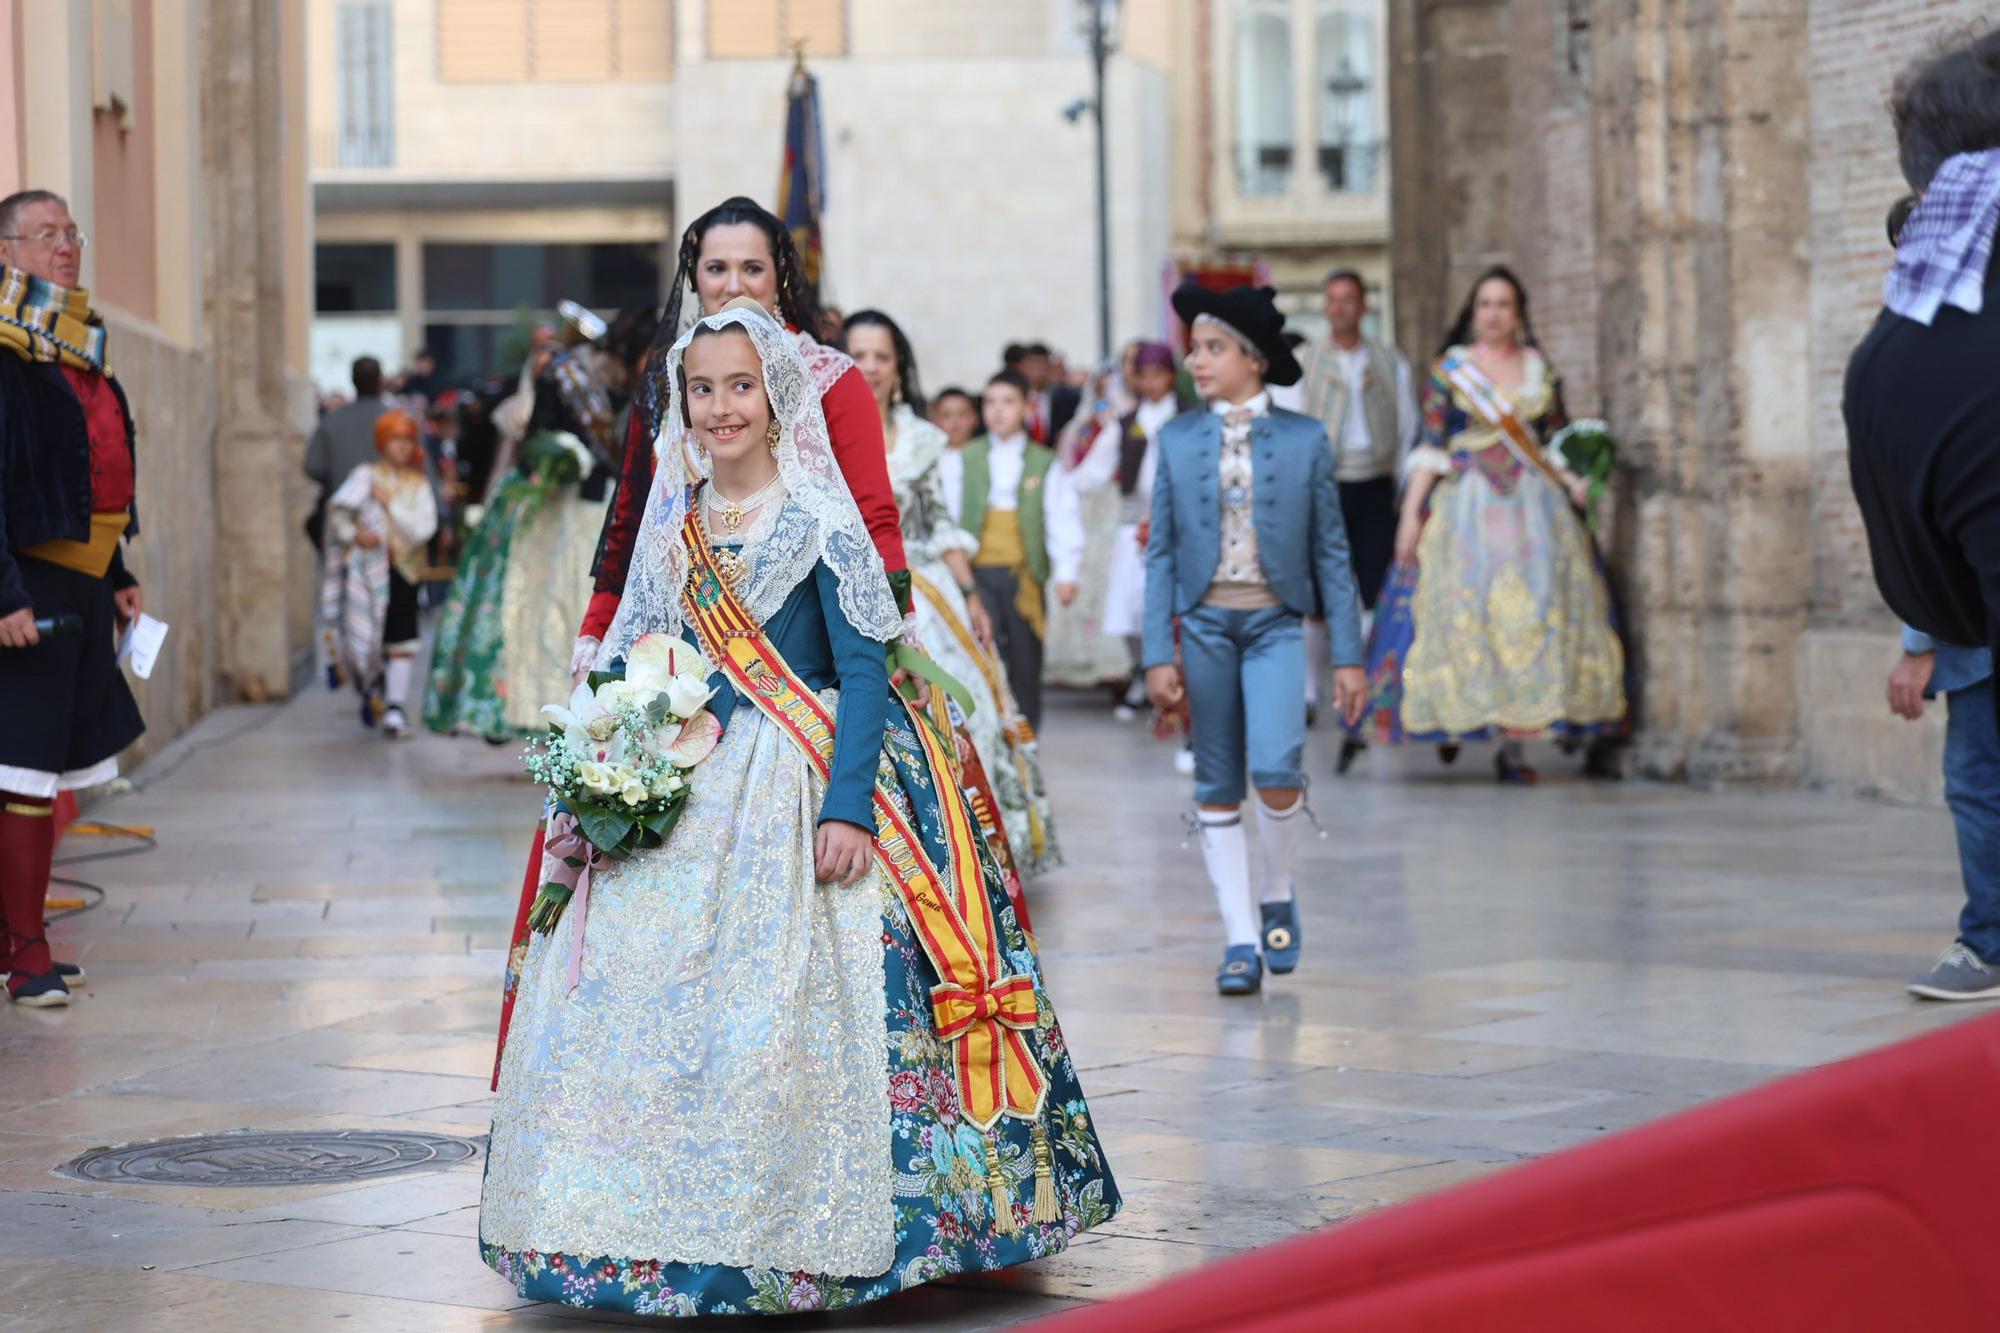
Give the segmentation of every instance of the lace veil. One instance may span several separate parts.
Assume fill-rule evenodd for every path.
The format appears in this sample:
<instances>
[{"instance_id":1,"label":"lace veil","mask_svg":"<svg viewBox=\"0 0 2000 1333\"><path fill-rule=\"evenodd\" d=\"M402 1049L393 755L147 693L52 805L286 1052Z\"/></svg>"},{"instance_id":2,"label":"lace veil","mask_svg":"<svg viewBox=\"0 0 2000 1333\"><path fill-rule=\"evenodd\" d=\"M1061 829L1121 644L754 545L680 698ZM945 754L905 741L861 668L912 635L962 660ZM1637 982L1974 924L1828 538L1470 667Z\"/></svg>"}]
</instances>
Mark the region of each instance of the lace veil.
<instances>
[{"instance_id":1,"label":"lace veil","mask_svg":"<svg viewBox=\"0 0 2000 1333\"><path fill-rule=\"evenodd\" d=\"M673 345L665 368L671 394L655 447L659 457L619 608L597 656L600 669L627 655L636 639L652 631L686 637L680 597L689 569L680 534L697 486L709 479L709 463L689 449L683 424L684 354L699 329L741 328L758 350L768 399L781 430L777 454L783 501L765 506L741 552L749 572L738 590L754 620L765 623L820 560L837 576L841 609L848 622L867 637L887 643L899 637L904 625L878 553L835 460L815 378L790 334L760 307L746 301L696 321Z\"/></svg>"}]
</instances>

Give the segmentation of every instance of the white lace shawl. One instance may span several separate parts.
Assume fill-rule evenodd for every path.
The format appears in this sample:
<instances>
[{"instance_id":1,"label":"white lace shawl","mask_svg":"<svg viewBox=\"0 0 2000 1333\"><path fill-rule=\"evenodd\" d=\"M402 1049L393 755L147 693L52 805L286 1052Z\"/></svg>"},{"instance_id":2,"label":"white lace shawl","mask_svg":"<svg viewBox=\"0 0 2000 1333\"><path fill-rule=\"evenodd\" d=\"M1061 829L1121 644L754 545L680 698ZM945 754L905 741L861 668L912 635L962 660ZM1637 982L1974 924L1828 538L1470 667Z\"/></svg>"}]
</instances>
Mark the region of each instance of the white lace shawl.
<instances>
[{"instance_id":1,"label":"white lace shawl","mask_svg":"<svg viewBox=\"0 0 2000 1333\"><path fill-rule=\"evenodd\" d=\"M686 635L679 596L689 574L681 531L696 486L707 481L710 467L684 444L682 367L686 350L698 328L742 328L759 352L768 400L781 431L776 457L786 498L755 524L742 552L749 571L740 590L750 615L760 623L767 621L820 560L837 576L842 614L862 635L886 643L899 637L904 625L878 553L835 461L815 376L790 335L763 310L735 306L696 321L673 345L665 372L672 391L656 448L658 463L619 608L596 658L600 669L627 655L638 638L650 632Z\"/></svg>"}]
</instances>

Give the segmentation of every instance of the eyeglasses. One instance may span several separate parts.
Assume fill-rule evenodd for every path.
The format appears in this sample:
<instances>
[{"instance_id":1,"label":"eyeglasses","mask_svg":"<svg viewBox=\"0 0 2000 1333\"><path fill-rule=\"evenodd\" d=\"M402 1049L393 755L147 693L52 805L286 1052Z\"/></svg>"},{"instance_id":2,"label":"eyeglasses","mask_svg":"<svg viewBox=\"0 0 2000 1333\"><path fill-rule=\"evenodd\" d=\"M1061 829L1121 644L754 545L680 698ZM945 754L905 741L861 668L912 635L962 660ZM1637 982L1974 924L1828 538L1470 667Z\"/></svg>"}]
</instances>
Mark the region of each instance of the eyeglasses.
<instances>
[{"instance_id":1,"label":"eyeglasses","mask_svg":"<svg viewBox=\"0 0 2000 1333\"><path fill-rule=\"evenodd\" d=\"M3 240L30 242L45 248L52 248L61 243L66 243L79 250L88 249L90 239L79 229L73 226L64 230L48 226L30 234L22 234L0 236Z\"/></svg>"}]
</instances>

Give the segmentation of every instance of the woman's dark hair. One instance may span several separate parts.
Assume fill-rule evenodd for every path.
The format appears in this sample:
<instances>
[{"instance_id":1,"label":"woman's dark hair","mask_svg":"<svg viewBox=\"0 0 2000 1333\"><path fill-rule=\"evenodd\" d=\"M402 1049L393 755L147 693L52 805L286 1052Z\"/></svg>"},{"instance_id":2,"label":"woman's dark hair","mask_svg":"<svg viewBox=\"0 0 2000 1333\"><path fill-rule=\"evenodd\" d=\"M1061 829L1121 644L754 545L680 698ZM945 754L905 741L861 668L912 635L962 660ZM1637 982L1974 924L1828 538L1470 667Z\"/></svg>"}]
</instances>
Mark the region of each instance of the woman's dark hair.
<instances>
[{"instance_id":1,"label":"woman's dark hair","mask_svg":"<svg viewBox=\"0 0 2000 1333\"><path fill-rule=\"evenodd\" d=\"M668 386L663 375L669 349L679 336L684 297L695 289L699 252L708 232L718 226L752 224L765 234L776 270L779 313L786 322L816 337L824 321L816 284L808 275L795 243L780 219L747 197L736 195L699 216L684 231L678 251L676 274L666 295L665 313L653 345L653 368L648 376L649 414L655 420L665 408Z\"/></svg>"},{"instance_id":2,"label":"woman's dark hair","mask_svg":"<svg viewBox=\"0 0 2000 1333\"><path fill-rule=\"evenodd\" d=\"M1478 292L1489 280L1498 279L1505 281L1514 291L1521 328L1521 341L1527 346L1540 348L1529 317L1529 301L1524 285L1511 269L1504 265L1494 265L1479 275L1472 284L1458 315L1439 350L1439 356L1454 346L1468 344L1473 336L1474 310Z\"/></svg>"},{"instance_id":3,"label":"woman's dark hair","mask_svg":"<svg viewBox=\"0 0 2000 1333\"><path fill-rule=\"evenodd\" d=\"M842 337L843 350L847 350L846 342L857 328L874 327L886 330L892 343L902 400L921 417L925 413L926 405L911 345L899 325L888 315L876 309L866 309L846 316Z\"/></svg>"},{"instance_id":4,"label":"woman's dark hair","mask_svg":"<svg viewBox=\"0 0 2000 1333\"><path fill-rule=\"evenodd\" d=\"M1905 69L1896 81L1889 106L1898 141L1900 167L1909 186L1918 192L1927 188L1945 160L1957 155L2000 147L2000 28L1992 28L1973 36L1962 29L1943 45Z\"/></svg>"}]
</instances>

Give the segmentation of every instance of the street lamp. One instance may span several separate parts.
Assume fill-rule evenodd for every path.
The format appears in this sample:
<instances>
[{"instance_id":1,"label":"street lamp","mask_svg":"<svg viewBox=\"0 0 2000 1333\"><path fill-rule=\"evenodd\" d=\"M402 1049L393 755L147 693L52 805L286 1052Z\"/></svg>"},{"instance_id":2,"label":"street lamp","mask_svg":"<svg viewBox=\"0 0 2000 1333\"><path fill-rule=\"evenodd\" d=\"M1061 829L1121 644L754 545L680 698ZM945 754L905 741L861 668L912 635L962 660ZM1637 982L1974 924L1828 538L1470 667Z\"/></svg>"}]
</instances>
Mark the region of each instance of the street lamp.
<instances>
[{"instance_id":1,"label":"street lamp","mask_svg":"<svg viewBox=\"0 0 2000 1333\"><path fill-rule=\"evenodd\" d=\"M1064 109L1064 116L1073 123L1086 110L1093 114L1095 136L1099 362L1109 361L1111 353L1111 300L1108 207L1108 178L1105 100L1106 66L1109 56L1115 51L1119 0L1076 0L1084 11L1080 18L1081 31L1088 44L1094 72L1094 96L1086 105L1072 104Z\"/></svg>"},{"instance_id":2,"label":"street lamp","mask_svg":"<svg viewBox=\"0 0 2000 1333\"><path fill-rule=\"evenodd\" d=\"M1336 136L1332 144L1321 143L1321 168L1330 188L1340 191L1356 188L1356 178L1363 173L1363 160L1372 150L1372 145L1356 143L1355 125L1362 98L1369 90L1369 82L1355 71L1348 57L1342 56L1334 74L1326 80L1325 86L1331 101L1331 114Z\"/></svg>"}]
</instances>

